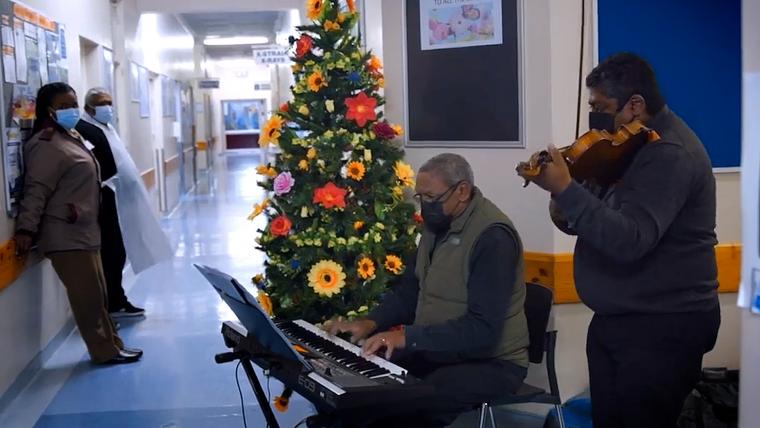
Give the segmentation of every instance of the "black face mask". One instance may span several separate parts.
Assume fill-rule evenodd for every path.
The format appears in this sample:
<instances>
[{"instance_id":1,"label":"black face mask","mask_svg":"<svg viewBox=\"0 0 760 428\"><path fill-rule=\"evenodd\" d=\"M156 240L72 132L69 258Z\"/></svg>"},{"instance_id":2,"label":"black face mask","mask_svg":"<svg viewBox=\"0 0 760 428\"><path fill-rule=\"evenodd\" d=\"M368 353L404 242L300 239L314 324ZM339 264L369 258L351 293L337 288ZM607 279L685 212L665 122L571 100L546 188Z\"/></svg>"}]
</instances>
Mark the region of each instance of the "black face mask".
<instances>
[{"instance_id":1,"label":"black face mask","mask_svg":"<svg viewBox=\"0 0 760 428\"><path fill-rule=\"evenodd\" d=\"M451 186L448 190L432 201L421 201L421 214L423 218L424 224L430 231L436 234L442 233L448 230L451 224L453 217L444 213L443 204L450 198L453 193L452 190L457 187L460 183L456 183L455 185Z\"/></svg>"},{"instance_id":2,"label":"black face mask","mask_svg":"<svg viewBox=\"0 0 760 428\"><path fill-rule=\"evenodd\" d=\"M589 112L589 129L601 130L605 130L611 133L615 133L615 115L610 113L600 112Z\"/></svg>"}]
</instances>

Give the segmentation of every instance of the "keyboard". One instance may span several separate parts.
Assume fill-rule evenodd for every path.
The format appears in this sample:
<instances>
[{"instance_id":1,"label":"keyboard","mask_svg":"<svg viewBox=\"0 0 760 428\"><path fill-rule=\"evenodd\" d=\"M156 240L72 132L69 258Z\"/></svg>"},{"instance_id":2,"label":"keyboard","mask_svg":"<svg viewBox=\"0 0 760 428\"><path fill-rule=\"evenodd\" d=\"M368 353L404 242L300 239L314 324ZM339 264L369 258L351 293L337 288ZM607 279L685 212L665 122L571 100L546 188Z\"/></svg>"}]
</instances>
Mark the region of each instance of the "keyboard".
<instances>
[{"instance_id":1,"label":"keyboard","mask_svg":"<svg viewBox=\"0 0 760 428\"><path fill-rule=\"evenodd\" d=\"M277 326L307 360L309 367L289 361L282 361L273 364L271 358L252 358L252 361L264 369L269 370L270 374L314 404L320 411L339 412L384 405L403 405L418 399L424 399L432 394L432 387L422 384L402 367L377 356L363 356L360 348L347 341L332 335L303 320L275 322ZM222 325L222 334L228 347L247 351L256 357L263 349L240 323L228 321Z\"/></svg>"}]
</instances>

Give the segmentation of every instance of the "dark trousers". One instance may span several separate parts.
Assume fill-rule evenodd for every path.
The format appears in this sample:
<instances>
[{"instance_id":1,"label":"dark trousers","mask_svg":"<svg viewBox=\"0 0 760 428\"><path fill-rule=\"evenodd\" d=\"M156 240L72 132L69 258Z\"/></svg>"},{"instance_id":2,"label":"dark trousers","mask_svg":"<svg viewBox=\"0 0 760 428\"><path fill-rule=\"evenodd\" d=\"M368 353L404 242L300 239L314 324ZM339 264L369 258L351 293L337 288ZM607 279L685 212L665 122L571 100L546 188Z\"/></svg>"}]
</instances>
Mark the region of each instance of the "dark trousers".
<instances>
[{"instance_id":1,"label":"dark trousers","mask_svg":"<svg viewBox=\"0 0 760 428\"><path fill-rule=\"evenodd\" d=\"M99 220L102 238L101 255L107 288L106 304L109 312L114 312L122 309L127 302L127 298L122 285L123 270L126 262L126 251L124 245L116 207L115 195L111 189L105 187L102 192Z\"/></svg>"},{"instance_id":2,"label":"dark trousers","mask_svg":"<svg viewBox=\"0 0 760 428\"><path fill-rule=\"evenodd\" d=\"M410 404L406 412L358 426L383 427L443 427L449 425L462 413L469 411L483 403L515 392L522 383L527 373L527 369L510 362L501 360L493 360L444 365L429 362L418 353L397 362L401 366L407 369L409 373L435 388L434 396L425 400L419 400ZM393 409L376 409L368 414L389 414Z\"/></svg>"},{"instance_id":3,"label":"dark trousers","mask_svg":"<svg viewBox=\"0 0 760 428\"><path fill-rule=\"evenodd\" d=\"M606 316L594 315L588 330L587 349L590 379L593 424L595 428L674 428L687 396L697 383L701 372L703 355L714 347L720 323L720 310L717 306L713 311L701 313L661 314L645 314Z\"/></svg>"}]
</instances>

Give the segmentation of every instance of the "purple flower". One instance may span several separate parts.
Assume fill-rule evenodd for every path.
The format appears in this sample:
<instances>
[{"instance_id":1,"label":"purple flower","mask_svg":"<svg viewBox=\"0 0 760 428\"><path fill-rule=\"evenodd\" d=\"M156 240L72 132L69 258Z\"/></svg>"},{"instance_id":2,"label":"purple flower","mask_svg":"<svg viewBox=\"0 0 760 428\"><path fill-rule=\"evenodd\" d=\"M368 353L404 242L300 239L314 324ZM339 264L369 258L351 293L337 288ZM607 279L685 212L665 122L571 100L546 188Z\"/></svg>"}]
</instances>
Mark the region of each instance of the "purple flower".
<instances>
[{"instance_id":1,"label":"purple flower","mask_svg":"<svg viewBox=\"0 0 760 428\"><path fill-rule=\"evenodd\" d=\"M277 196L281 196L290 192L294 185L295 181L290 172L285 171L279 174L274 180L274 191Z\"/></svg>"},{"instance_id":2,"label":"purple flower","mask_svg":"<svg viewBox=\"0 0 760 428\"><path fill-rule=\"evenodd\" d=\"M360 74L356 72L351 72L348 76L348 80L354 83L356 83L360 82L361 78Z\"/></svg>"}]
</instances>

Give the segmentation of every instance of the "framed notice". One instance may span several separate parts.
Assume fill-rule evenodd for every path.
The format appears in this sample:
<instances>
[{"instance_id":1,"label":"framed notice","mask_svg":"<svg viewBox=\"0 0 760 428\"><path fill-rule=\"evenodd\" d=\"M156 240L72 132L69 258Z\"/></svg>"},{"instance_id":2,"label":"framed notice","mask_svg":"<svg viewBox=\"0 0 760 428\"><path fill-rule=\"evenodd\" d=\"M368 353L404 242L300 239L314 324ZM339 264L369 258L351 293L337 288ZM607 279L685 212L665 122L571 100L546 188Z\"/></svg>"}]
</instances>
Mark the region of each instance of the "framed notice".
<instances>
[{"instance_id":1,"label":"framed notice","mask_svg":"<svg viewBox=\"0 0 760 428\"><path fill-rule=\"evenodd\" d=\"M458 48L492 45L499 45L503 43L502 26L502 0L420 0L420 38L422 50Z\"/></svg>"}]
</instances>

